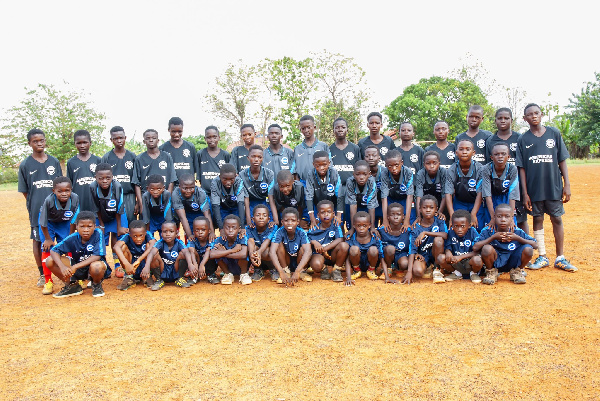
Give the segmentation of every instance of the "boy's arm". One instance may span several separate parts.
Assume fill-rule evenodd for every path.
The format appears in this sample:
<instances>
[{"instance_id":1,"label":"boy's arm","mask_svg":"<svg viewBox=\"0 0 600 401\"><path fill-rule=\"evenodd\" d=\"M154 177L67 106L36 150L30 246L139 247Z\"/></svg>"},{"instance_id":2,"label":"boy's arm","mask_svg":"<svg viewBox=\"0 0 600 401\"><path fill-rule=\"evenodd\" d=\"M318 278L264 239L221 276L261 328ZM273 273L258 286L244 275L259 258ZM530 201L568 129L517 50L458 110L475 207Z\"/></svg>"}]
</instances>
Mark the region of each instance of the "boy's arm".
<instances>
[{"instance_id":1,"label":"boy's arm","mask_svg":"<svg viewBox=\"0 0 600 401\"><path fill-rule=\"evenodd\" d=\"M253 224L251 218L250 210L249 197L245 197L244 200L244 213L246 221L248 226L253 227Z\"/></svg>"},{"instance_id":2,"label":"boy's arm","mask_svg":"<svg viewBox=\"0 0 600 401\"><path fill-rule=\"evenodd\" d=\"M257 252L260 254L258 255L262 255L267 248L269 248L269 247L271 243L270 238L269 240L268 238L264 240Z\"/></svg>"},{"instance_id":3,"label":"boy's arm","mask_svg":"<svg viewBox=\"0 0 600 401\"><path fill-rule=\"evenodd\" d=\"M490 244L493 240L497 239L500 235L500 233L499 232L495 232L495 233L487 238L477 241L473 246L473 251L476 255L480 252L484 245Z\"/></svg>"},{"instance_id":4,"label":"boy's arm","mask_svg":"<svg viewBox=\"0 0 600 401\"><path fill-rule=\"evenodd\" d=\"M93 255L88 258L76 264L71 266L72 270L77 270L83 267L89 266L92 262L98 261L102 258L98 255Z\"/></svg>"},{"instance_id":5,"label":"boy's arm","mask_svg":"<svg viewBox=\"0 0 600 401\"><path fill-rule=\"evenodd\" d=\"M227 257L234 259L246 259L248 255L248 250L246 245L241 245L241 250L232 253ZM232 250L233 250L236 248L234 247Z\"/></svg>"},{"instance_id":6,"label":"boy's arm","mask_svg":"<svg viewBox=\"0 0 600 401\"><path fill-rule=\"evenodd\" d=\"M412 282L412 273L415 255L416 254L410 254L408 257L408 266L407 271L402 281L402 284L411 284Z\"/></svg>"},{"instance_id":7,"label":"boy's arm","mask_svg":"<svg viewBox=\"0 0 600 401\"><path fill-rule=\"evenodd\" d=\"M212 210L214 218L217 224L217 228L219 228L221 230L223 226L222 216L221 215L220 208L220 204L213 204L212 206Z\"/></svg>"},{"instance_id":8,"label":"boy's arm","mask_svg":"<svg viewBox=\"0 0 600 401\"><path fill-rule=\"evenodd\" d=\"M372 224L371 229L371 233L376 235L378 239L379 237L380 239L380 235L375 226L376 218L375 213L375 209L369 209L368 211Z\"/></svg>"},{"instance_id":9,"label":"boy's arm","mask_svg":"<svg viewBox=\"0 0 600 401\"><path fill-rule=\"evenodd\" d=\"M194 239L194 235L189 225L184 208L180 208L182 209L175 209L175 212L181 222L184 232L188 239L188 240L192 240Z\"/></svg>"},{"instance_id":10,"label":"boy's arm","mask_svg":"<svg viewBox=\"0 0 600 401\"><path fill-rule=\"evenodd\" d=\"M274 199L274 196L269 196L269 203L273 217L273 221L275 225L279 225L279 221L278 214L276 206Z\"/></svg>"},{"instance_id":11,"label":"boy's arm","mask_svg":"<svg viewBox=\"0 0 600 401\"><path fill-rule=\"evenodd\" d=\"M477 193L476 199L474 203L474 205L471 211L472 221L472 225L477 228L478 228L480 223L477 218L477 214L482 203L482 195L480 191L479 193Z\"/></svg>"},{"instance_id":12,"label":"boy's arm","mask_svg":"<svg viewBox=\"0 0 600 401\"><path fill-rule=\"evenodd\" d=\"M562 160L564 161L559 162L559 168L563 178L564 183L563 187L562 196L562 202L565 203L569 202L571 197L570 182L569 178L567 165L566 160Z\"/></svg>"},{"instance_id":13,"label":"boy's arm","mask_svg":"<svg viewBox=\"0 0 600 401\"><path fill-rule=\"evenodd\" d=\"M406 202L406 206L404 222L402 228L402 232L405 232L410 226L410 219L412 208L412 206L414 195L410 194L412 195L407 195Z\"/></svg>"},{"instance_id":14,"label":"boy's arm","mask_svg":"<svg viewBox=\"0 0 600 401\"><path fill-rule=\"evenodd\" d=\"M445 240L448 238L448 234L447 232L439 231L437 232L422 232L422 234L433 237L440 237Z\"/></svg>"},{"instance_id":15,"label":"boy's arm","mask_svg":"<svg viewBox=\"0 0 600 401\"><path fill-rule=\"evenodd\" d=\"M245 212L244 211L245 203L248 198L248 203L250 198L246 197L245 197L243 202L238 202L238 213L241 221L241 225L242 227L246 225L246 224L250 224L251 220L246 220L247 217ZM248 209L248 214L249 212L249 206L245 208Z\"/></svg>"},{"instance_id":16,"label":"boy's arm","mask_svg":"<svg viewBox=\"0 0 600 401\"><path fill-rule=\"evenodd\" d=\"M72 223L70 225L70 234L73 234L74 233L76 229L76 225Z\"/></svg>"},{"instance_id":17,"label":"boy's arm","mask_svg":"<svg viewBox=\"0 0 600 401\"><path fill-rule=\"evenodd\" d=\"M136 203L138 208L138 212L139 212L143 213L142 196L141 190L140 186L136 185L134 185L136 198Z\"/></svg>"},{"instance_id":18,"label":"boy's arm","mask_svg":"<svg viewBox=\"0 0 600 401\"><path fill-rule=\"evenodd\" d=\"M151 259L149 256L150 253L154 247L155 243L157 242L156 239L153 239L149 241L146 246L146 249L142 254L137 260L136 263L138 264L142 261L148 257L148 260L152 260Z\"/></svg>"},{"instance_id":19,"label":"boy's arm","mask_svg":"<svg viewBox=\"0 0 600 401\"><path fill-rule=\"evenodd\" d=\"M56 266L58 266L61 272L65 278L69 278L74 273L74 269L71 269L71 266L66 266L62 261L60 254L53 250L50 250L50 255L52 259Z\"/></svg>"},{"instance_id":20,"label":"boy's arm","mask_svg":"<svg viewBox=\"0 0 600 401\"><path fill-rule=\"evenodd\" d=\"M122 251L122 247L124 243L124 241L118 240L112 249L114 254L116 254L121 264L124 268L127 274L133 274L133 267L131 263L129 262L125 256Z\"/></svg>"},{"instance_id":21,"label":"boy's arm","mask_svg":"<svg viewBox=\"0 0 600 401\"><path fill-rule=\"evenodd\" d=\"M527 187L527 182L526 173L524 168L519 168L519 177L521 184L521 189L522 201L525 208L529 211L533 210L532 209L531 201L528 194ZM559 162L559 166L560 168L560 164Z\"/></svg>"},{"instance_id":22,"label":"boy's arm","mask_svg":"<svg viewBox=\"0 0 600 401\"><path fill-rule=\"evenodd\" d=\"M447 193L443 196L445 197L446 205L450 218L451 218L454 213L454 211L452 199L452 194Z\"/></svg>"},{"instance_id":23,"label":"boy's arm","mask_svg":"<svg viewBox=\"0 0 600 401\"><path fill-rule=\"evenodd\" d=\"M334 248L342 242L342 238L338 238L336 239L325 246L323 247L323 251L328 252L329 250L336 249Z\"/></svg>"},{"instance_id":24,"label":"boy's arm","mask_svg":"<svg viewBox=\"0 0 600 401\"><path fill-rule=\"evenodd\" d=\"M279 247L279 243L272 242L270 246L269 253L273 265L280 275L283 274L283 270L277 257L277 248Z\"/></svg>"}]
</instances>

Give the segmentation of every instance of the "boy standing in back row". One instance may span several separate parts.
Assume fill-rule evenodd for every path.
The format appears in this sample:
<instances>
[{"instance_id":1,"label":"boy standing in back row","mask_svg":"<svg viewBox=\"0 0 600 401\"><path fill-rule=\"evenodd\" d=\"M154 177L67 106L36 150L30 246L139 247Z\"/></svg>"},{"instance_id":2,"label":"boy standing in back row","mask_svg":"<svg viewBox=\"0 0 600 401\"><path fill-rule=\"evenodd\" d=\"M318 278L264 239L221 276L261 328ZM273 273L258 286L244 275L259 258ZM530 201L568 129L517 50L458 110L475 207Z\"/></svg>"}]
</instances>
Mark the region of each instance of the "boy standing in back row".
<instances>
[{"instance_id":1,"label":"boy standing in back row","mask_svg":"<svg viewBox=\"0 0 600 401\"><path fill-rule=\"evenodd\" d=\"M191 143L182 139L183 133L183 122L181 118L177 117L172 117L168 123L168 131L170 135L170 141L164 143L158 148L164 152L169 153L172 159L177 179L179 185L179 178L184 174L191 174L195 176L198 170L196 155L196 147Z\"/></svg>"},{"instance_id":2,"label":"boy standing in back row","mask_svg":"<svg viewBox=\"0 0 600 401\"><path fill-rule=\"evenodd\" d=\"M90 189L90 184L95 182L95 174L96 166L102 161L99 157L90 153L91 140L91 136L89 132L85 130L79 130L74 133L74 143L78 153L66 162L66 176L72 181L72 191L79 196L80 208L83 211L89 211L93 210L93 202Z\"/></svg>"},{"instance_id":3,"label":"boy standing in back row","mask_svg":"<svg viewBox=\"0 0 600 401\"><path fill-rule=\"evenodd\" d=\"M483 122L484 116L484 111L482 107L478 105L474 105L469 108L467 118L468 130L458 135L455 139L455 145L457 149L460 141L464 139L468 139L475 144L474 148L475 152L473 160L485 165L487 161L486 156L486 144L487 140L492 134L491 132L479 129L480 124Z\"/></svg>"},{"instance_id":4,"label":"boy standing in back row","mask_svg":"<svg viewBox=\"0 0 600 401\"><path fill-rule=\"evenodd\" d=\"M207 194L211 192L211 185L214 178L219 176L221 167L225 164L230 162L230 154L222 149L218 148L218 144L220 139L219 129L215 126L208 126L205 130L205 140L207 144L207 147L197 152L197 157L199 169L197 178L200 182L202 188Z\"/></svg>"},{"instance_id":5,"label":"boy standing in back row","mask_svg":"<svg viewBox=\"0 0 600 401\"><path fill-rule=\"evenodd\" d=\"M375 145L379 149L380 157L380 164L383 165L383 161L388 151L396 147L393 140L389 136L380 134L380 131L382 127L382 122L383 118L381 114L377 112L371 112L367 117L369 136L362 138L358 141L358 145L361 151L361 159L364 159L366 148L371 145Z\"/></svg>"}]
</instances>

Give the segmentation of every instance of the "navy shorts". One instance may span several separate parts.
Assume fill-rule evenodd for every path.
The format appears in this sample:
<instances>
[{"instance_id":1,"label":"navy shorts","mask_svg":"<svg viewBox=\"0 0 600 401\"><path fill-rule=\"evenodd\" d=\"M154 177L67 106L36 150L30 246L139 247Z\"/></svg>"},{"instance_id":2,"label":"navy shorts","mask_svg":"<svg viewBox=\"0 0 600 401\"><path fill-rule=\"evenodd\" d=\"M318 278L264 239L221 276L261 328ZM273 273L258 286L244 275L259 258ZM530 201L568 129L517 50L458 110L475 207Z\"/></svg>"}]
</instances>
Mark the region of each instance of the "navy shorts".
<instances>
[{"instance_id":1,"label":"navy shorts","mask_svg":"<svg viewBox=\"0 0 600 401\"><path fill-rule=\"evenodd\" d=\"M420 253L420 251L418 254L422 255L425 261L425 265L428 266L431 264L434 264L434 260L433 255L431 250L429 250L424 253Z\"/></svg>"},{"instance_id":2,"label":"navy shorts","mask_svg":"<svg viewBox=\"0 0 600 401\"><path fill-rule=\"evenodd\" d=\"M507 272L514 268L518 268L521 264L521 256L524 249L528 247L532 249L532 246L528 244L521 244L512 251L508 252L497 252L497 258L494 262L494 268L498 269L501 272Z\"/></svg>"},{"instance_id":3,"label":"navy shorts","mask_svg":"<svg viewBox=\"0 0 600 401\"><path fill-rule=\"evenodd\" d=\"M133 275L134 279L139 280L141 280L141 273L143 269L145 266L146 260L143 260L135 271ZM132 259L131 263L133 264L134 263L138 260L139 256L133 255L132 254Z\"/></svg>"},{"instance_id":4,"label":"navy shorts","mask_svg":"<svg viewBox=\"0 0 600 401\"><path fill-rule=\"evenodd\" d=\"M48 224L47 229L49 233L50 237L49 239L54 240L58 243L60 242L70 234L70 222L66 221L55 223L49 221ZM40 228L39 232L40 236L40 242L44 242L46 239L44 235L42 230Z\"/></svg>"},{"instance_id":5,"label":"navy shorts","mask_svg":"<svg viewBox=\"0 0 600 401\"><path fill-rule=\"evenodd\" d=\"M527 216L529 212L526 210L521 200L516 200L515 202L516 218L517 224L519 224L527 221Z\"/></svg>"},{"instance_id":6,"label":"navy shorts","mask_svg":"<svg viewBox=\"0 0 600 401\"><path fill-rule=\"evenodd\" d=\"M161 279L165 281L166 282L173 282L178 279L179 279L179 275L177 271L175 269L175 264L168 264L164 263L164 268L161 274Z\"/></svg>"},{"instance_id":7,"label":"navy shorts","mask_svg":"<svg viewBox=\"0 0 600 401\"><path fill-rule=\"evenodd\" d=\"M216 259L217 263L221 262L225 263L229 272L233 274L233 275L237 275L241 274L241 269L238 262L238 259L236 259L224 257L225 258L222 258Z\"/></svg>"},{"instance_id":8,"label":"navy shorts","mask_svg":"<svg viewBox=\"0 0 600 401\"><path fill-rule=\"evenodd\" d=\"M409 253L405 252L400 252L396 251L394 257L394 262L396 266L396 268L399 268L400 265L399 262L402 257L407 257Z\"/></svg>"},{"instance_id":9,"label":"navy shorts","mask_svg":"<svg viewBox=\"0 0 600 401\"><path fill-rule=\"evenodd\" d=\"M378 256L376 265L374 266L370 266L368 259L368 251L363 251L365 252L361 252L360 261L360 266L359 264L360 269L363 273L367 271L369 267L373 267L374 268L378 267L380 263L379 256Z\"/></svg>"},{"instance_id":10,"label":"navy shorts","mask_svg":"<svg viewBox=\"0 0 600 401\"><path fill-rule=\"evenodd\" d=\"M532 216L542 216L546 214L553 217L559 217L565 214L564 208L562 200L546 200L540 201L532 202Z\"/></svg>"},{"instance_id":11,"label":"navy shorts","mask_svg":"<svg viewBox=\"0 0 600 401\"><path fill-rule=\"evenodd\" d=\"M78 280L86 280L90 278L89 271L89 266L87 266L76 270L74 274L70 277L70 282L74 282ZM104 263L106 270L104 275L104 279L106 279L110 277L112 272L112 270L108 264L104 257L101 257L100 261ZM71 260L71 264L73 264L72 262Z\"/></svg>"},{"instance_id":12,"label":"navy shorts","mask_svg":"<svg viewBox=\"0 0 600 401\"><path fill-rule=\"evenodd\" d=\"M116 218L108 222L104 222L104 245L108 247L109 241L109 237L110 237L109 233L114 233L115 237L117 234L117 224ZM122 214L121 217L121 227L129 228L128 227L128 223L126 214ZM99 224L99 222L97 219L97 224Z\"/></svg>"}]
</instances>

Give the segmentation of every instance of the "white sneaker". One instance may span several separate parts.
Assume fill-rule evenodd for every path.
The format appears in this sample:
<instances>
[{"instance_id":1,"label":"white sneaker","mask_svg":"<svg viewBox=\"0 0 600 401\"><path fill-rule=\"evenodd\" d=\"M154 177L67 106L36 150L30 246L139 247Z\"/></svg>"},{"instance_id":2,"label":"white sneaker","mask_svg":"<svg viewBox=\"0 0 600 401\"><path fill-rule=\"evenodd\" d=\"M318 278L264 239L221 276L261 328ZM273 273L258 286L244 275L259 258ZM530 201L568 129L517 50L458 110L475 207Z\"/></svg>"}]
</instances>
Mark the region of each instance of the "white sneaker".
<instances>
[{"instance_id":1,"label":"white sneaker","mask_svg":"<svg viewBox=\"0 0 600 401\"><path fill-rule=\"evenodd\" d=\"M252 284L252 280L248 273L245 273L240 275L240 284L245 285L247 285Z\"/></svg>"},{"instance_id":2,"label":"white sneaker","mask_svg":"<svg viewBox=\"0 0 600 401\"><path fill-rule=\"evenodd\" d=\"M433 279L433 283L444 283L445 281L445 279L442 272L438 269L434 269L433 274L432 272Z\"/></svg>"},{"instance_id":3,"label":"white sneaker","mask_svg":"<svg viewBox=\"0 0 600 401\"><path fill-rule=\"evenodd\" d=\"M228 285L229 285L233 284L234 280L234 278L233 274L229 273L227 274L225 274L221 279L221 284Z\"/></svg>"}]
</instances>

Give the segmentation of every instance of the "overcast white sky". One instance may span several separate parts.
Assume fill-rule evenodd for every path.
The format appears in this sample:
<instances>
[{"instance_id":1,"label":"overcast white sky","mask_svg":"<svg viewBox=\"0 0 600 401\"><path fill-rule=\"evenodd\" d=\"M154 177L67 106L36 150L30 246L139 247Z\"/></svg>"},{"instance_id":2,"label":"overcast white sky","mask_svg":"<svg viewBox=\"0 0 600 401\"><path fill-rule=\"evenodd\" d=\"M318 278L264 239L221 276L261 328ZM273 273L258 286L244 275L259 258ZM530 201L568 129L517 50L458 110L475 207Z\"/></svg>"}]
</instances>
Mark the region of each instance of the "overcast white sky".
<instances>
[{"instance_id":1,"label":"overcast white sky","mask_svg":"<svg viewBox=\"0 0 600 401\"><path fill-rule=\"evenodd\" d=\"M552 92L552 100L562 105L600 70L598 3L579 1L413 1L411 5L400 1L185 1L3 1L1 7L2 63L0 109L7 109L25 96L24 87L33 87L38 83L70 83L73 88L88 91L97 109L107 114L106 126L123 125L129 136L154 127L167 139L166 125L169 118L176 115L184 118L186 135L195 135L214 122L203 101L210 83L231 63L239 59L251 65L267 57L306 57L310 51L326 50L354 58L364 70L375 101L383 107L402 93L404 88L422 78L443 74L462 65L459 59L470 53L485 65L491 76L504 86L519 86L528 92L528 101L548 102L547 92Z\"/></svg>"}]
</instances>

